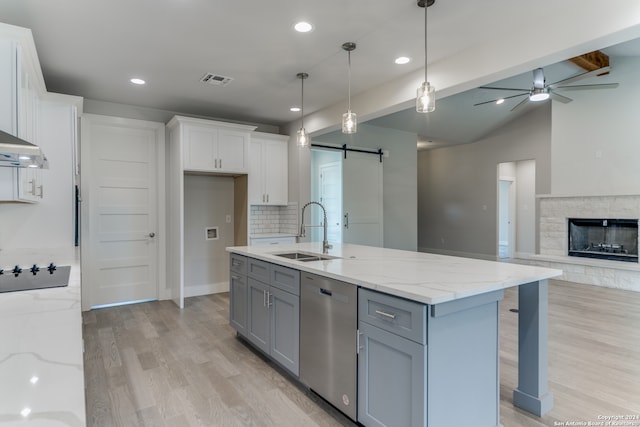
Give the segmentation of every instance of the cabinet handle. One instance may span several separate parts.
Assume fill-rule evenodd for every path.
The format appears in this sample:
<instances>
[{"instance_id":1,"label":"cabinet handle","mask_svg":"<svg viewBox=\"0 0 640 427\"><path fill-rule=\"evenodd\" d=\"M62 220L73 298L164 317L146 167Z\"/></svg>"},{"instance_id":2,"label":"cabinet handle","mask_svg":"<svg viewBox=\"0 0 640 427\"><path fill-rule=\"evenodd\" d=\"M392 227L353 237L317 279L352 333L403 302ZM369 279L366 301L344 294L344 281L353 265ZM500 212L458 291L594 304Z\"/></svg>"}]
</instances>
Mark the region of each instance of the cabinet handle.
<instances>
[{"instance_id":1,"label":"cabinet handle","mask_svg":"<svg viewBox=\"0 0 640 427\"><path fill-rule=\"evenodd\" d=\"M35 190L36 186L35 185L35 179L31 179L33 180L28 181L31 186L31 189L30 194L34 196L36 195Z\"/></svg>"},{"instance_id":2,"label":"cabinet handle","mask_svg":"<svg viewBox=\"0 0 640 427\"><path fill-rule=\"evenodd\" d=\"M219 159L219 168L222 168L222 159Z\"/></svg>"},{"instance_id":3,"label":"cabinet handle","mask_svg":"<svg viewBox=\"0 0 640 427\"><path fill-rule=\"evenodd\" d=\"M349 227L349 215L350 214L346 213L344 215L345 221L344 226L347 230Z\"/></svg>"},{"instance_id":4,"label":"cabinet handle","mask_svg":"<svg viewBox=\"0 0 640 427\"><path fill-rule=\"evenodd\" d=\"M233 280L239 280L239 276L232 275L231 278Z\"/></svg>"},{"instance_id":5,"label":"cabinet handle","mask_svg":"<svg viewBox=\"0 0 640 427\"><path fill-rule=\"evenodd\" d=\"M364 347L360 345L360 339L361 335L364 335L358 330L356 330L356 343L357 347L356 350L358 355L362 349L363 351Z\"/></svg>"},{"instance_id":6,"label":"cabinet handle","mask_svg":"<svg viewBox=\"0 0 640 427\"><path fill-rule=\"evenodd\" d=\"M42 200L43 196L43 185L41 185L37 187L41 190L40 191L39 196Z\"/></svg>"},{"instance_id":7,"label":"cabinet handle","mask_svg":"<svg viewBox=\"0 0 640 427\"><path fill-rule=\"evenodd\" d=\"M396 315L391 313L389 313L379 310L375 310L375 313L380 315L391 319L395 319L396 317Z\"/></svg>"},{"instance_id":8,"label":"cabinet handle","mask_svg":"<svg viewBox=\"0 0 640 427\"><path fill-rule=\"evenodd\" d=\"M266 195L267 200L266 200L268 204L269 200L269 194Z\"/></svg>"},{"instance_id":9,"label":"cabinet handle","mask_svg":"<svg viewBox=\"0 0 640 427\"><path fill-rule=\"evenodd\" d=\"M266 307L266 292L267 291L263 290L263 307Z\"/></svg>"},{"instance_id":10,"label":"cabinet handle","mask_svg":"<svg viewBox=\"0 0 640 427\"><path fill-rule=\"evenodd\" d=\"M272 300L272 295L268 290L267 293L267 308L269 308L273 305Z\"/></svg>"}]
</instances>

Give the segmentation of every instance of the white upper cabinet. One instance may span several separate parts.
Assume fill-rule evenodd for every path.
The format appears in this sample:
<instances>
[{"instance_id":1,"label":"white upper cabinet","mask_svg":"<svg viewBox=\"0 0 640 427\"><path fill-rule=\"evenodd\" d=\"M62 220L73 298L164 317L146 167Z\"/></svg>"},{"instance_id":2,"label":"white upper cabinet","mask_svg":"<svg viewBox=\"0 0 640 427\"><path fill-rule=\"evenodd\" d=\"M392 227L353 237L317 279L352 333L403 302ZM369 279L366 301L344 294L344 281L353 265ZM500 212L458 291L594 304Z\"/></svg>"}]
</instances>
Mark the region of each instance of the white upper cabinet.
<instances>
[{"instance_id":1,"label":"white upper cabinet","mask_svg":"<svg viewBox=\"0 0 640 427\"><path fill-rule=\"evenodd\" d=\"M248 151L251 132L256 127L201 119L175 116L167 125L172 134L171 143L182 144L183 162L183 171L225 173L237 173L246 174L248 170Z\"/></svg>"},{"instance_id":2,"label":"white upper cabinet","mask_svg":"<svg viewBox=\"0 0 640 427\"><path fill-rule=\"evenodd\" d=\"M254 132L251 141L249 151L249 172L248 183L249 203L253 205L286 205L288 201L288 136Z\"/></svg>"},{"instance_id":3,"label":"white upper cabinet","mask_svg":"<svg viewBox=\"0 0 640 427\"><path fill-rule=\"evenodd\" d=\"M38 88L33 72L27 61L29 55L24 55L19 40L12 40L8 38L0 39L0 129L4 131L34 144L38 145L38 111L39 93L43 90ZM0 171L0 201L7 202L38 202L43 196L42 170L38 169L26 168L12 168L2 167Z\"/></svg>"}]
</instances>

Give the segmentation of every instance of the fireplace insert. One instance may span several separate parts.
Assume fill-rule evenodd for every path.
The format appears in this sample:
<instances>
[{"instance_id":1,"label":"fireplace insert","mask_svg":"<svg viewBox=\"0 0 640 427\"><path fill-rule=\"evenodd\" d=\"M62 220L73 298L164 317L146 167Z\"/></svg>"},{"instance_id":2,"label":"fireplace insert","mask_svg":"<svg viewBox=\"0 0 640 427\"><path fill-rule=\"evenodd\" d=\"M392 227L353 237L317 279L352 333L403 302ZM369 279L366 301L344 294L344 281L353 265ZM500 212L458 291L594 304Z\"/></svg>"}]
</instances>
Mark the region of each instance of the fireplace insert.
<instances>
[{"instance_id":1,"label":"fireplace insert","mask_svg":"<svg viewBox=\"0 0 640 427\"><path fill-rule=\"evenodd\" d=\"M568 255L572 256L631 262L638 262L638 219L598 219L568 218Z\"/></svg>"}]
</instances>

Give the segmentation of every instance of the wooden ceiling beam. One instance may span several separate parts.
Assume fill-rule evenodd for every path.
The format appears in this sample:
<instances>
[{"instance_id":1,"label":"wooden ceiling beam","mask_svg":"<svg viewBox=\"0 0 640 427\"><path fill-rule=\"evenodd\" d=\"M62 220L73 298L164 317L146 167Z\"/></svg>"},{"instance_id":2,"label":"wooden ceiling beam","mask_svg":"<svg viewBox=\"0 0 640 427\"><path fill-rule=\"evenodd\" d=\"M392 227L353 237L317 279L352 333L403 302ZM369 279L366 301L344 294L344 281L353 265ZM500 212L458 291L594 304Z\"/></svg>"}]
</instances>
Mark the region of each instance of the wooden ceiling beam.
<instances>
[{"instance_id":1,"label":"wooden ceiling beam","mask_svg":"<svg viewBox=\"0 0 640 427\"><path fill-rule=\"evenodd\" d=\"M572 58L568 60L588 72L596 70L605 67L609 67L609 56L600 51L594 51ZM607 72L599 75L605 75L609 73Z\"/></svg>"}]
</instances>

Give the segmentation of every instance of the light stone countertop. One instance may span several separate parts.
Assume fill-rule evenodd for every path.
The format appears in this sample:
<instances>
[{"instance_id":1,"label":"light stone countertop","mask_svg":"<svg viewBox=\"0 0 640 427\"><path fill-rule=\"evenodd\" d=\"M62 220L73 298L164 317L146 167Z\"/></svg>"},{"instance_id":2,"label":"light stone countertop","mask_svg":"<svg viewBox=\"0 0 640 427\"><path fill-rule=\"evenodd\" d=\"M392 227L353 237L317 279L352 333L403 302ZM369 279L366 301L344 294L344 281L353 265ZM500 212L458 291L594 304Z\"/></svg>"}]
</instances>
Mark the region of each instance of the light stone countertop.
<instances>
[{"instance_id":1,"label":"light stone countertop","mask_svg":"<svg viewBox=\"0 0 640 427\"><path fill-rule=\"evenodd\" d=\"M321 275L393 295L428 304L436 304L538 281L560 276L561 270L531 266L433 254L348 244L336 245L327 254L338 258L329 260L305 262L280 257L275 254L297 251L322 254L322 244L317 242L282 245L277 247L261 246L227 247L227 251L304 271Z\"/></svg>"},{"instance_id":2,"label":"light stone countertop","mask_svg":"<svg viewBox=\"0 0 640 427\"><path fill-rule=\"evenodd\" d=\"M0 293L0 426L60 427L86 426L84 383L81 301L79 255L76 248L0 251L0 269L18 264L24 267L36 263L41 266L54 262L57 266L72 265L69 285L64 287L27 291Z\"/></svg>"}]
</instances>

